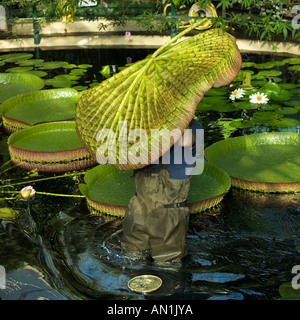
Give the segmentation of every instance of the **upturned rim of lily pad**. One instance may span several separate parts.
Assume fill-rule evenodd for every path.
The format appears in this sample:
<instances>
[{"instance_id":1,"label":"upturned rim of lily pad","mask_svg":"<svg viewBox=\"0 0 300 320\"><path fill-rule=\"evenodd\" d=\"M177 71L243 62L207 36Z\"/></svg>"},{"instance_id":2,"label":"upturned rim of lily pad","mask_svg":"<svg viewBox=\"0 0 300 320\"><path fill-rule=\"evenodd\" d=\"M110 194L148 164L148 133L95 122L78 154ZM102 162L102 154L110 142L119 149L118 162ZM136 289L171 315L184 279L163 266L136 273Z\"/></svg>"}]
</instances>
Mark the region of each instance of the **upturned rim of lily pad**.
<instances>
[{"instance_id":1,"label":"upturned rim of lily pad","mask_svg":"<svg viewBox=\"0 0 300 320\"><path fill-rule=\"evenodd\" d=\"M121 171L109 164L104 165L99 165L89 170L84 177L84 183L79 185L80 191L86 198L88 207L91 214L98 215L106 214L109 215L123 217L125 213L128 203L135 192L135 188L131 171ZM221 202L225 195L229 190L231 186L231 181L229 175L223 170L205 161L204 170L202 174L192 176L190 190L188 198L188 202L191 204L190 209L190 213L196 213L204 211L214 207Z\"/></svg>"},{"instance_id":2,"label":"upturned rim of lily pad","mask_svg":"<svg viewBox=\"0 0 300 320\"><path fill-rule=\"evenodd\" d=\"M300 181L296 181L294 176L291 178L285 176L284 181L269 181L268 173L264 177L264 168L260 175L256 175L255 172L258 172L257 165L258 167L260 159L255 157L251 148L258 146L290 146L295 148L293 149L299 151L300 139L300 133L284 132L270 132L236 137L216 142L205 149L206 158L211 164L218 165L230 175L233 186L238 188L269 193L274 192L283 193L300 192ZM240 162L242 159L242 152L238 150L244 150L243 156L247 157L247 149L249 156L256 165L249 167L249 163L247 164L248 170L252 170L253 174L253 179L250 178L246 179L240 175L239 167L243 168L242 162L241 165L237 162L229 168L225 163L229 161L230 157L225 161L226 155L239 151ZM280 165L278 161L283 155L279 153L273 164L268 163L268 172L274 172L274 176L278 175L278 180L282 178L279 177L285 172L276 172L272 170L272 164L273 166ZM287 160L282 159L282 166ZM283 156L289 157L285 152ZM244 175L249 177L249 172ZM277 166L275 170L279 170L279 167Z\"/></svg>"},{"instance_id":3,"label":"upturned rim of lily pad","mask_svg":"<svg viewBox=\"0 0 300 320\"><path fill-rule=\"evenodd\" d=\"M13 163L23 169L28 170L36 169L40 172L64 172L84 169L97 163L92 159L88 151L83 145L77 134L74 121L61 121L59 122L54 122L41 124L29 127L13 133L8 137L8 143L10 156Z\"/></svg>"}]
</instances>

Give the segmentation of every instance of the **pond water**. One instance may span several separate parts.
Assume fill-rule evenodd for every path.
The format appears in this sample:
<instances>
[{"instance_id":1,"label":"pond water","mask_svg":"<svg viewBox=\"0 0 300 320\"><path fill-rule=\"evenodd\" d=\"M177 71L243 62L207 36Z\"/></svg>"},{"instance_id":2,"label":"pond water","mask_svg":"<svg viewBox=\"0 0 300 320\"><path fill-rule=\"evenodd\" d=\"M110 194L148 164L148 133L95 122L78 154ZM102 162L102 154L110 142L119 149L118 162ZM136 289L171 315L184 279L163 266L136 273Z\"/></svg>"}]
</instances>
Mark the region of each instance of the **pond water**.
<instances>
[{"instance_id":1,"label":"pond water","mask_svg":"<svg viewBox=\"0 0 300 320\"><path fill-rule=\"evenodd\" d=\"M0 206L12 208L20 214L16 219L0 219L0 265L4 266L6 271L6 289L0 288L0 298L4 300L48 300L128 299L229 300L278 299L282 296L278 288L285 283L291 283L293 276L291 269L299 263L299 254L295 248L300 245L300 194L266 194L243 191L232 188L219 205L211 210L191 216L190 226L187 237L188 256L179 264L157 264L150 260L135 260L123 254L120 249L120 238L122 230L121 220L115 217L89 215L84 197L60 197L38 194L34 201L10 200L1 201ZM24 185L31 184L37 191L80 195L78 184L83 181L83 172L66 175L39 175L16 168L11 168L9 164L1 167L1 185L11 184L11 191L19 191ZM67 61L74 64L89 63L94 66L89 75L98 74L100 67L109 64L124 65L129 57L135 61L144 57L152 51L134 51L84 50L79 52L68 52L62 51L42 53L42 57L51 61ZM233 113L211 111L198 114L198 118L204 124L206 145L230 136L250 133L253 128L235 129L223 125L234 118ZM159 276L163 282L161 288L151 294L143 295L131 291L126 285L131 278L141 274L151 274ZM1 133L0 148L2 163L8 161L7 137ZM298 74L286 72L283 76L284 82L297 83ZM270 56L259 56L260 62L270 61ZM244 55L244 61L253 61L253 55ZM254 129L258 131L268 131L267 127L261 126ZM279 129L298 132L298 127ZM299 114L294 114L290 117L299 120ZM275 55L275 60L281 59Z\"/></svg>"}]
</instances>

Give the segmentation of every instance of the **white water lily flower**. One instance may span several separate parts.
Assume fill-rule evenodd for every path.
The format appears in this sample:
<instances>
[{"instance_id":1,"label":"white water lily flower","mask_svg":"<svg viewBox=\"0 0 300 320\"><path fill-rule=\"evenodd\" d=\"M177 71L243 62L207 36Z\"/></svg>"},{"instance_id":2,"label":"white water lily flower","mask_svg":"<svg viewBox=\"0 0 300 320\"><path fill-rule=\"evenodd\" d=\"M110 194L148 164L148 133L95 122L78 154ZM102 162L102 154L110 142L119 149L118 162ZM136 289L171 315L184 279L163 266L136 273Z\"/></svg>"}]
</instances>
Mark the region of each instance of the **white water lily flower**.
<instances>
[{"instance_id":1,"label":"white water lily flower","mask_svg":"<svg viewBox=\"0 0 300 320\"><path fill-rule=\"evenodd\" d=\"M250 103L257 104L267 104L269 100L265 94L264 93L260 93L258 92L249 96Z\"/></svg>"},{"instance_id":2,"label":"white water lily flower","mask_svg":"<svg viewBox=\"0 0 300 320\"><path fill-rule=\"evenodd\" d=\"M35 189L31 186L28 186L24 187L20 192L20 196L21 194L22 199L27 200L33 200L35 197L35 193L36 193Z\"/></svg>"},{"instance_id":3,"label":"white water lily flower","mask_svg":"<svg viewBox=\"0 0 300 320\"><path fill-rule=\"evenodd\" d=\"M243 97L245 93L244 89L240 88L237 88L239 89L235 89L230 95L229 97L233 102L236 99L242 98Z\"/></svg>"}]
</instances>

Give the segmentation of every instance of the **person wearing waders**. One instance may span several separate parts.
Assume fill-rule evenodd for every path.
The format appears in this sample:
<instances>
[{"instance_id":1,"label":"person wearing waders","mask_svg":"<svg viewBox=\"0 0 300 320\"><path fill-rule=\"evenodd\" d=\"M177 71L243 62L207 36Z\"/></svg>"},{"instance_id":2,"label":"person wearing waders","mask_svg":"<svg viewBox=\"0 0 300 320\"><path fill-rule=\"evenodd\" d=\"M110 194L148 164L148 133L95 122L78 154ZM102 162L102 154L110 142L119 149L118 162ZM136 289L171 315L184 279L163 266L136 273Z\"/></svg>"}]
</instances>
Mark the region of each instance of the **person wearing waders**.
<instances>
[{"instance_id":1,"label":"person wearing waders","mask_svg":"<svg viewBox=\"0 0 300 320\"><path fill-rule=\"evenodd\" d=\"M189 206L187 199L190 187L190 182L191 176L187 175L186 168L194 168L194 163L186 163L184 158L184 148L192 148L193 159L195 159L196 151L195 144L196 130L202 128L198 121L193 119L189 125L190 130L184 131L184 134L178 141L181 153L181 161L174 161L174 145L170 150L170 160L167 164L163 164L161 157L158 164L151 164L146 167L134 171L134 179L136 191L135 195L131 199L127 207L123 221L123 235L121 238L121 244L124 251L134 257L144 258L150 255L154 260L163 262L170 261L179 261L186 255L185 240L189 223Z\"/></svg>"}]
</instances>

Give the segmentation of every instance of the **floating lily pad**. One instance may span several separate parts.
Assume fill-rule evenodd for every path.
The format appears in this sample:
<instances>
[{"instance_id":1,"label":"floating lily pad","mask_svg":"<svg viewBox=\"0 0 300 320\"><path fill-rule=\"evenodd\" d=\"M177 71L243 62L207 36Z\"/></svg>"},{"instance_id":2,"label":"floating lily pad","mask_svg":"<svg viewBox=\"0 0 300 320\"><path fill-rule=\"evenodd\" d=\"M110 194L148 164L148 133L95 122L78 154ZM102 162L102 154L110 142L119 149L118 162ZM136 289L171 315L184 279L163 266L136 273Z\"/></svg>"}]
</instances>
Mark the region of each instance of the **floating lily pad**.
<instances>
[{"instance_id":1,"label":"floating lily pad","mask_svg":"<svg viewBox=\"0 0 300 320\"><path fill-rule=\"evenodd\" d=\"M267 79L263 79L261 80L255 80L251 81L251 84L255 87L260 87L264 86L267 82Z\"/></svg>"},{"instance_id":2,"label":"floating lily pad","mask_svg":"<svg viewBox=\"0 0 300 320\"><path fill-rule=\"evenodd\" d=\"M89 209L92 214L107 214L117 216L123 216L129 201L135 192L135 186L132 177L132 171L121 171L109 164L105 165L100 165L88 171L84 178L85 184L80 184L80 190L84 196L86 196ZM230 188L230 178L224 171L206 162L202 175L192 175L191 184L188 200L192 205L190 209L192 213L203 211L218 204L223 198Z\"/></svg>"},{"instance_id":3,"label":"floating lily pad","mask_svg":"<svg viewBox=\"0 0 300 320\"><path fill-rule=\"evenodd\" d=\"M12 220L16 218L19 214L18 212L10 208L0 208L0 220Z\"/></svg>"},{"instance_id":4,"label":"floating lily pad","mask_svg":"<svg viewBox=\"0 0 300 320\"><path fill-rule=\"evenodd\" d=\"M19 60L24 60L31 59L33 56L33 54L29 53L12 53L10 54L0 55L0 60L11 63L21 61Z\"/></svg>"},{"instance_id":5,"label":"floating lily pad","mask_svg":"<svg viewBox=\"0 0 300 320\"><path fill-rule=\"evenodd\" d=\"M81 64L77 66L79 67L77 68L85 69L93 67L93 65L89 64Z\"/></svg>"},{"instance_id":6,"label":"floating lily pad","mask_svg":"<svg viewBox=\"0 0 300 320\"><path fill-rule=\"evenodd\" d=\"M29 126L44 122L52 122L66 120L75 119L75 107L80 95L75 89L53 89L51 90L47 90L37 91L12 97L0 105L0 113L3 117L3 123L5 130L9 133L11 133Z\"/></svg>"},{"instance_id":7,"label":"floating lily pad","mask_svg":"<svg viewBox=\"0 0 300 320\"><path fill-rule=\"evenodd\" d=\"M280 108L282 107L278 104L265 104L261 106L261 110L264 111L272 111Z\"/></svg>"},{"instance_id":8,"label":"floating lily pad","mask_svg":"<svg viewBox=\"0 0 300 320\"><path fill-rule=\"evenodd\" d=\"M295 107L298 109L299 106L300 108L300 100L290 100L292 101L288 101L284 102L285 105Z\"/></svg>"},{"instance_id":9,"label":"floating lily pad","mask_svg":"<svg viewBox=\"0 0 300 320\"><path fill-rule=\"evenodd\" d=\"M272 92L270 96L271 100L276 101L286 101L290 100L293 94L290 91L282 89L279 93L275 92Z\"/></svg>"},{"instance_id":10,"label":"floating lily pad","mask_svg":"<svg viewBox=\"0 0 300 320\"><path fill-rule=\"evenodd\" d=\"M269 121L268 125L280 128L294 128L300 125L300 123L297 119L289 118L283 118L279 119L276 119Z\"/></svg>"},{"instance_id":11,"label":"floating lily pad","mask_svg":"<svg viewBox=\"0 0 300 320\"><path fill-rule=\"evenodd\" d=\"M217 106L213 106L212 109L213 111L222 112L232 112L237 111L236 107L232 104L230 103L229 103L222 105L218 106L217 104Z\"/></svg>"},{"instance_id":12,"label":"floating lily pad","mask_svg":"<svg viewBox=\"0 0 300 320\"><path fill-rule=\"evenodd\" d=\"M32 67L11 67L13 68L9 68L5 70L6 72L11 73L22 73L30 71L34 68Z\"/></svg>"},{"instance_id":13,"label":"floating lily pad","mask_svg":"<svg viewBox=\"0 0 300 320\"><path fill-rule=\"evenodd\" d=\"M285 63L292 64L300 64L300 58L287 58L283 60Z\"/></svg>"},{"instance_id":14,"label":"floating lily pad","mask_svg":"<svg viewBox=\"0 0 300 320\"><path fill-rule=\"evenodd\" d=\"M214 97L216 96L204 96L201 101L200 103L211 104L209 105L218 106L224 105L228 103L228 98L226 97L220 96Z\"/></svg>"},{"instance_id":15,"label":"floating lily pad","mask_svg":"<svg viewBox=\"0 0 300 320\"><path fill-rule=\"evenodd\" d=\"M33 75L25 74L4 73L0 73L0 103L16 95L34 91L42 89L44 86L44 81L38 77Z\"/></svg>"},{"instance_id":16,"label":"floating lily pad","mask_svg":"<svg viewBox=\"0 0 300 320\"><path fill-rule=\"evenodd\" d=\"M284 132L275 133L264 133L232 138L217 142L205 149L206 159L211 163L221 168L231 176L232 180L232 185L239 188L267 192L300 192L300 173L299 169L300 163L300 134L296 133Z\"/></svg>"},{"instance_id":17,"label":"floating lily pad","mask_svg":"<svg viewBox=\"0 0 300 320\"><path fill-rule=\"evenodd\" d=\"M300 71L300 65L296 65L288 67L288 70L295 71Z\"/></svg>"},{"instance_id":18,"label":"floating lily pad","mask_svg":"<svg viewBox=\"0 0 300 320\"><path fill-rule=\"evenodd\" d=\"M295 108L289 107L284 107L282 108L278 109L277 108L276 113L283 114L296 114L300 111Z\"/></svg>"},{"instance_id":19,"label":"floating lily pad","mask_svg":"<svg viewBox=\"0 0 300 320\"><path fill-rule=\"evenodd\" d=\"M47 72L38 70L34 70L30 71L24 73L29 74L42 78L48 75Z\"/></svg>"},{"instance_id":20,"label":"floating lily pad","mask_svg":"<svg viewBox=\"0 0 300 320\"><path fill-rule=\"evenodd\" d=\"M57 75L59 76L55 76L53 79L49 79L45 80L45 84L49 86L60 88L64 88L65 87L69 88L73 85L79 83L76 81L78 78L77 76L67 75Z\"/></svg>"},{"instance_id":21,"label":"floating lily pad","mask_svg":"<svg viewBox=\"0 0 300 320\"><path fill-rule=\"evenodd\" d=\"M288 89L293 89L297 88L297 85L293 83L283 83L279 84L279 85L281 89L285 89L290 90Z\"/></svg>"},{"instance_id":22,"label":"floating lily pad","mask_svg":"<svg viewBox=\"0 0 300 320\"><path fill-rule=\"evenodd\" d=\"M266 62L268 63L264 63L256 64L255 62L254 67L257 69L270 69L274 68L275 64L274 62Z\"/></svg>"},{"instance_id":23,"label":"floating lily pad","mask_svg":"<svg viewBox=\"0 0 300 320\"><path fill-rule=\"evenodd\" d=\"M258 74L256 75L260 76L271 77L275 77L281 75L282 73L281 71L273 70L265 70L258 72Z\"/></svg>"},{"instance_id":24,"label":"floating lily pad","mask_svg":"<svg viewBox=\"0 0 300 320\"><path fill-rule=\"evenodd\" d=\"M253 126L254 125L252 121L240 119L236 119L229 123L229 124L231 127L239 129L249 128Z\"/></svg>"},{"instance_id":25,"label":"floating lily pad","mask_svg":"<svg viewBox=\"0 0 300 320\"><path fill-rule=\"evenodd\" d=\"M44 62L43 64L39 65L39 67L38 68L42 70L48 70L62 68L68 65L68 62L60 61L54 61L50 62Z\"/></svg>"},{"instance_id":26,"label":"floating lily pad","mask_svg":"<svg viewBox=\"0 0 300 320\"><path fill-rule=\"evenodd\" d=\"M257 112L256 112L251 120L253 123L260 124L267 124L271 121L280 119L282 116L282 115L274 111L259 111Z\"/></svg>"},{"instance_id":27,"label":"floating lily pad","mask_svg":"<svg viewBox=\"0 0 300 320\"><path fill-rule=\"evenodd\" d=\"M253 104L248 101L237 101L239 102L235 102L234 105L236 109L249 110L257 109L257 104Z\"/></svg>"},{"instance_id":28,"label":"floating lily pad","mask_svg":"<svg viewBox=\"0 0 300 320\"><path fill-rule=\"evenodd\" d=\"M18 64L20 66L36 66L40 65L45 61L42 59L32 59L28 60L24 60L18 61L15 63Z\"/></svg>"},{"instance_id":29,"label":"floating lily pad","mask_svg":"<svg viewBox=\"0 0 300 320\"><path fill-rule=\"evenodd\" d=\"M223 96L227 95L228 92L226 87L223 87L219 88L212 88L208 91L205 93L205 97L212 96Z\"/></svg>"},{"instance_id":30,"label":"floating lily pad","mask_svg":"<svg viewBox=\"0 0 300 320\"><path fill-rule=\"evenodd\" d=\"M70 75L79 76L81 76L85 74L87 70L85 69L73 69L70 73Z\"/></svg>"},{"instance_id":31,"label":"floating lily pad","mask_svg":"<svg viewBox=\"0 0 300 320\"><path fill-rule=\"evenodd\" d=\"M70 121L64 122L54 122L41 124L23 129L12 134L8 139L9 151L12 162L25 170L31 170L35 169L40 172L63 172L82 169L97 163L91 157L79 138L76 131L75 122Z\"/></svg>"},{"instance_id":32,"label":"floating lily pad","mask_svg":"<svg viewBox=\"0 0 300 320\"><path fill-rule=\"evenodd\" d=\"M256 64L253 62L243 62L242 64L242 68L252 67Z\"/></svg>"}]
</instances>

